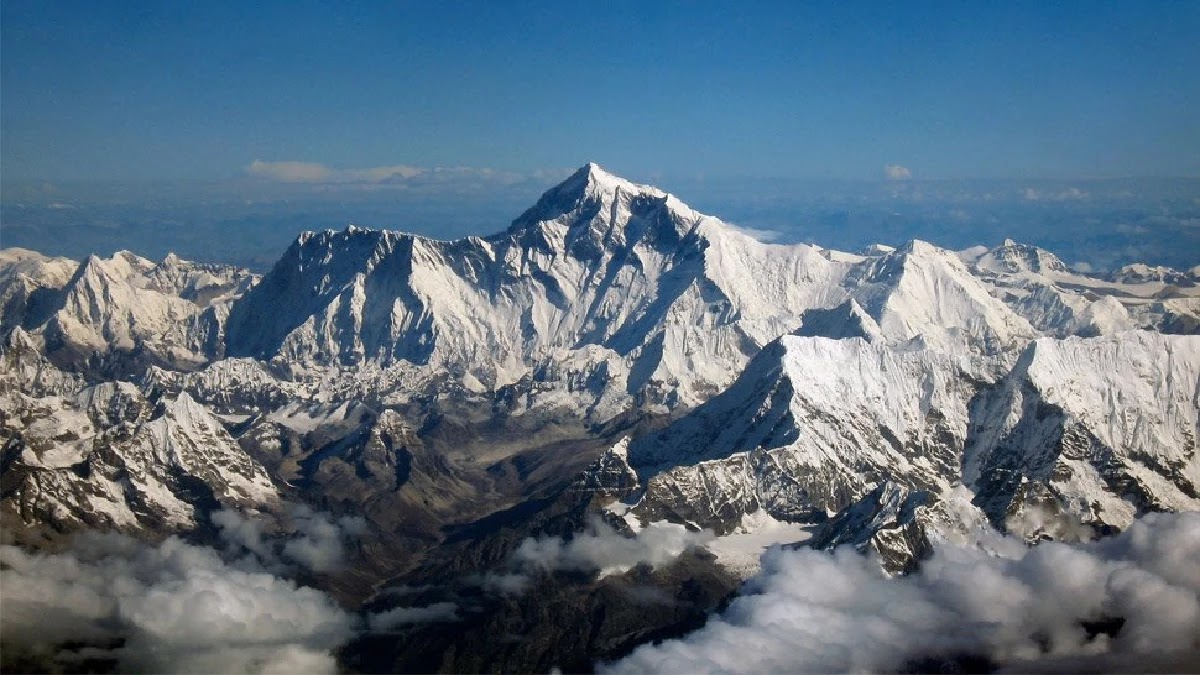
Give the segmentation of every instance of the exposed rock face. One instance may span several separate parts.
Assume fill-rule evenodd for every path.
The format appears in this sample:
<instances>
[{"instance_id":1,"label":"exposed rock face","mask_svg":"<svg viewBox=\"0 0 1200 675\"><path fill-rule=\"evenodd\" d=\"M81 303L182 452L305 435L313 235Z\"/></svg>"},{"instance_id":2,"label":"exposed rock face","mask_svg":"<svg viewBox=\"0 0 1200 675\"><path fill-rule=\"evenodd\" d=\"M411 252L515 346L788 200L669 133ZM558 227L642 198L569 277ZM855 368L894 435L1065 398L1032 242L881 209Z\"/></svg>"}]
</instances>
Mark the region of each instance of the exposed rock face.
<instances>
[{"instance_id":1,"label":"exposed rock face","mask_svg":"<svg viewBox=\"0 0 1200 675\"><path fill-rule=\"evenodd\" d=\"M89 527L135 532L142 529L160 532L180 531L195 527L203 510L224 506L250 509L273 508L279 496L264 468L245 453L214 416L184 393L174 400L147 396L134 385L124 382L111 382L87 387L73 397L32 397L15 390L5 394L1 433L4 446L3 506L5 514L27 524L45 523L66 531Z\"/></svg>"},{"instance_id":2,"label":"exposed rock face","mask_svg":"<svg viewBox=\"0 0 1200 675\"><path fill-rule=\"evenodd\" d=\"M1011 372L1000 382L986 390L972 405L972 431L964 456L964 481L977 492L977 502L998 526L1019 530L1032 511L1068 514L1084 522L1124 529L1136 515L1159 510L1194 510L1200 507L1200 462L1196 448L1200 394L1200 337L1163 335L1138 331L1091 339L1037 340L1027 348Z\"/></svg>"},{"instance_id":3,"label":"exposed rock face","mask_svg":"<svg viewBox=\"0 0 1200 675\"><path fill-rule=\"evenodd\" d=\"M629 437L625 437L603 453L572 485L572 491L591 492L619 497L631 494L640 487L636 471L629 465L628 456Z\"/></svg>"},{"instance_id":4,"label":"exposed rock face","mask_svg":"<svg viewBox=\"0 0 1200 675\"><path fill-rule=\"evenodd\" d=\"M920 560L930 554L933 549L926 529L928 522L922 512L930 508L937 499L929 491L911 491L894 482L885 481L857 502L817 528L807 545L819 549L830 549L844 545L852 546L861 552L877 555L884 568L892 573L912 571Z\"/></svg>"},{"instance_id":5,"label":"exposed rock face","mask_svg":"<svg viewBox=\"0 0 1200 675\"><path fill-rule=\"evenodd\" d=\"M984 378L994 377L994 363L980 358L954 355L923 348L901 349L856 338L844 340L786 336L764 349L738 381L730 389L656 435L642 438L631 447L632 462L651 475L644 508L663 513L685 507L703 527L762 508L775 518L818 522L851 504L887 477L915 488L934 489L956 481L968 425L967 408Z\"/></svg>"}]
</instances>

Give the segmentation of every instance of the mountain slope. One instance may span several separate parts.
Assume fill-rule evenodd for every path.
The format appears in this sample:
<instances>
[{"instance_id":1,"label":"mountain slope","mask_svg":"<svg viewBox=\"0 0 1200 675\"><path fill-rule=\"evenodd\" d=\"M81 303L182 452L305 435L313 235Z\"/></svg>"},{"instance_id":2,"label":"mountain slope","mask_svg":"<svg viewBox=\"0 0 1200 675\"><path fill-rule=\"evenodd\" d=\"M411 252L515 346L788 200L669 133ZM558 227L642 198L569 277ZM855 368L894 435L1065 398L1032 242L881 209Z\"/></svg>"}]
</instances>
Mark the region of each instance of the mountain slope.
<instances>
[{"instance_id":1,"label":"mountain slope","mask_svg":"<svg viewBox=\"0 0 1200 675\"><path fill-rule=\"evenodd\" d=\"M47 355L60 366L94 375L97 379L138 376L150 364L186 369L197 367L223 354L223 326L229 302L250 287L256 279L251 273L231 266L186 262L171 254L158 264L122 250L106 260L93 255L81 263L60 259L49 259L27 252L9 250L0 255L0 300L4 301L0 327L6 332L19 325L44 346Z\"/></svg>"},{"instance_id":2,"label":"mountain slope","mask_svg":"<svg viewBox=\"0 0 1200 675\"><path fill-rule=\"evenodd\" d=\"M968 424L967 406L981 384L996 376L994 364L980 357L961 356L929 349L902 349L857 338L837 340L815 337L784 336L761 352L732 387L662 431L636 440L630 448L630 462L649 479L642 510L657 514L673 513L700 526L724 527L732 517L764 508L775 518L818 521L850 504L886 477L919 489L947 485L955 479Z\"/></svg>"},{"instance_id":3,"label":"mountain slope","mask_svg":"<svg viewBox=\"0 0 1200 675\"><path fill-rule=\"evenodd\" d=\"M1139 331L1094 338L1040 339L1028 347L1009 376L983 393L971 408L972 428L964 459L963 481L977 492L976 501L997 525L1016 530L1031 530L1060 511L1085 523L1125 528L1137 515L1154 510L1200 510L1200 458L1196 457L1200 415L1200 336L1171 336Z\"/></svg>"},{"instance_id":4,"label":"mountain slope","mask_svg":"<svg viewBox=\"0 0 1200 675\"><path fill-rule=\"evenodd\" d=\"M47 524L62 532L90 528L129 531L167 532L193 529L207 511L220 506L270 510L278 500L278 492L263 467L248 456L210 413L184 393L174 400L147 398L137 387L123 381L90 386L71 398L33 398L12 390L5 394L0 436L4 443L3 510L8 530Z\"/></svg>"},{"instance_id":5,"label":"mountain slope","mask_svg":"<svg viewBox=\"0 0 1200 675\"><path fill-rule=\"evenodd\" d=\"M631 393L672 391L692 404L724 385L761 345L798 324L801 309L842 300L838 283L848 265L830 261L810 246L781 247L762 244L707 216L695 212L670 195L611 176L591 164L554 189L498 236L444 242L408 235L351 228L301 236L266 278L230 312L228 354L284 359L292 363L348 366L368 361L382 366L417 367L462 372L491 390L517 381L543 362L560 360L563 353L595 348L619 358L622 372L606 374Z\"/></svg>"}]
</instances>

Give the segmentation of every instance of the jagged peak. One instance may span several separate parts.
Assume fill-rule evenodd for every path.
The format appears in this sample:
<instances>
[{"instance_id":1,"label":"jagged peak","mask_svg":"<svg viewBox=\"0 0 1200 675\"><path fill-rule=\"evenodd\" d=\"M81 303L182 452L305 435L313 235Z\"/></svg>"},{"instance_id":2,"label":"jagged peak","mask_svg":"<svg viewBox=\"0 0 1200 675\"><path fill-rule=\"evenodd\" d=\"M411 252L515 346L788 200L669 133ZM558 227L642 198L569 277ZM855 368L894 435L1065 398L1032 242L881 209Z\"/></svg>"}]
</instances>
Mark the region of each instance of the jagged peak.
<instances>
[{"instance_id":1,"label":"jagged peak","mask_svg":"<svg viewBox=\"0 0 1200 675\"><path fill-rule=\"evenodd\" d=\"M1018 243L1011 239L1005 239L1001 245L986 251L973 262L978 269L991 272L1005 272L1009 273L1026 272L1042 273L1049 272L1066 272L1068 269L1065 263L1051 252L1033 245Z\"/></svg>"},{"instance_id":2,"label":"jagged peak","mask_svg":"<svg viewBox=\"0 0 1200 675\"><path fill-rule=\"evenodd\" d=\"M532 224L556 219L569 214L588 214L594 210L610 209L615 205L623 204L627 205L636 198L647 197L671 202L667 205L674 209L686 208L677 200L671 199L667 193L652 186L637 184L614 175L593 162L583 166L562 182L546 191L533 206L515 220L509 231L520 230Z\"/></svg>"},{"instance_id":3,"label":"jagged peak","mask_svg":"<svg viewBox=\"0 0 1200 675\"><path fill-rule=\"evenodd\" d=\"M595 162L589 162L582 167L552 190L565 194L577 194L590 197L605 196L613 196L619 192L627 194L647 193L659 197L665 197L666 193L652 186L635 183L609 172Z\"/></svg>"},{"instance_id":4,"label":"jagged peak","mask_svg":"<svg viewBox=\"0 0 1200 675\"><path fill-rule=\"evenodd\" d=\"M154 268L156 264L152 261L127 250L116 251L110 258L105 258L95 254L90 254L80 265L80 276L91 274L96 274L115 279L127 279L138 274L143 274Z\"/></svg>"},{"instance_id":5,"label":"jagged peak","mask_svg":"<svg viewBox=\"0 0 1200 675\"><path fill-rule=\"evenodd\" d=\"M37 344L34 340L20 325L14 327L5 339L5 348L9 350L32 350L36 352L38 348Z\"/></svg>"},{"instance_id":6,"label":"jagged peak","mask_svg":"<svg viewBox=\"0 0 1200 675\"><path fill-rule=\"evenodd\" d=\"M906 256L910 255L923 256L937 255L946 253L946 251L935 245L926 241L918 239L913 239L893 251L897 254Z\"/></svg>"},{"instance_id":7,"label":"jagged peak","mask_svg":"<svg viewBox=\"0 0 1200 675\"><path fill-rule=\"evenodd\" d=\"M879 243L875 243L865 247L859 251L860 255L868 257L875 257L892 253L896 251L895 247L888 245Z\"/></svg>"},{"instance_id":8,"label":"jagged peak","mask_svg":"<svg viewBox=\"0 0 1200 675\"><path fill-rule=\"evenodd\" d=\"M376 248L381 244L391 244L404 237L417 238L423 238L418 236L394 230L363 227L350 222L346 227L339 229L309 230L299 233L293 243L293 247L300 249L310 249L314 246L318 249L347 245L352 243L357 247L365 244L372 248Z\"/></svg>"},{"instance_id":9,"label":"jagged peak","mask_svg":"<svg viewBox=\"0 0 1200 675\"><path fill-rule=\"evenodd\" d=\"M311 246L324 247L351 242L358 244L365 242L373 246L391 246L403 240L430 243L452 243L464 241L480 241L484 238L474 235L454 240L445 240L420 234L397 230L362 226L351 223L339 230L331 228L320 230L307 230L299 233L293 243L294 247L305 248Z\"/></svg>"},{"instance_id":10,"label":"jagged peak","mask_svg":"<svg viewBox=\"0 0 1200 675\"><path fill-rule=\"evenodd\" d=\"M884 339L884 335L877 322L853 297L838 305L827 309L810 309L803 314L801 327L791 333L796 336L825 337L833 339L845 339L858 337L870 342L876 342Z\"/></svg>"}]
</instances>

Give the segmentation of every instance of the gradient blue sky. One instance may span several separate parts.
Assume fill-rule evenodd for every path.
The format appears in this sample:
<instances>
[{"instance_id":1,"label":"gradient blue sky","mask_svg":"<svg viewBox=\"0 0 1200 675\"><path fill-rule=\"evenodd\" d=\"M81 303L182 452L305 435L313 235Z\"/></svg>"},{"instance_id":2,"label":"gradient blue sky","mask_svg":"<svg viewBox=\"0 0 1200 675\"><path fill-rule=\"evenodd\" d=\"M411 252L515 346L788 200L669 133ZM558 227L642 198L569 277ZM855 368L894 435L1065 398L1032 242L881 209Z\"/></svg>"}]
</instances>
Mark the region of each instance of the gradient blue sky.
<instances>
[{"instance_id":1,"label":"gradient blue sky","mask_svg":"<svg viewBox=\"0 0 1200 675\"><path fill-rule=\"evenodd\" d=\"M491 167L520 172L575 167L590 159L630 176L755 176L872 179L894 162L925 178L1200 175L1200 2L687 3L581 3L43 2L5 0L1 5L2 172L5 180L223 180L244 176L251 161L304 161L346 170L387 165Z\"/></svg>"}]
</instances>

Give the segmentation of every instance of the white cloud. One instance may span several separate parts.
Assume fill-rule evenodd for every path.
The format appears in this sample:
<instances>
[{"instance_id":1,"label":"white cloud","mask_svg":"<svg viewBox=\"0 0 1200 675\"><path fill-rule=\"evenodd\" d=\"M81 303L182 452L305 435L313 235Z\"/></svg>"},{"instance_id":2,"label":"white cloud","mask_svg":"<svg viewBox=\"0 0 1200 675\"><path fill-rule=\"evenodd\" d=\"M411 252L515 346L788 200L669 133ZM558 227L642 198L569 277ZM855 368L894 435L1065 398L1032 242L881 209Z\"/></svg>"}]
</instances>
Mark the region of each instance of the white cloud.
<instances>
[{"instance_id":1,"label":"white cloud","mask_svg":"<svg viewBox=\"0 0 1200 675\"><path fill-rule=\"evenodd\" d=\"M563 570L595 572L602 576L622 573L640 564L660 566L670 563L690 547L702 545L712 540L714 536L710 530L692 531L681 525L666 522L652 523L632 536L625 536L598 518L592 521L586 531L577 533L570 539L555 537L526 538L508 559L509 572L487 574L479 582L485 589L502 593L520 593L526 588L535 574Z\"/></svg>"},{"instance_id":2,"label":"white cloud","mask_svg":"<svg viewBox=\"0 0 1200 675\"><path fill-rule=\"evenodd\" d=\"M711 531L692 532L682 525L665 522L651 524L632 537L624 536L598 518L592 522L588 530L577 534L568 541L558 537L528 538L514 552L512 560L519 569L560 570L598 570L601 575L625 572L639 564L658 566L671 562L690 547L704 544L714 538Z\"/></svg>"},{"instance_id":3,"label":"white cloud","mask_svg":"<svg viewBox=\"0 0 1200 675\"><path fill-rule=\"evenodd\" d=\"M261 672L286 668L294 672L334 672L337 668L330 651L353 635L354 619L322 593L245 564L226 562L212 549L191 545L173 537L154 547L121 535L80 536L71 552L55 555L31 555L14 546L0 546L0 584L4 589L4 608L0 621L6 647L39 651L63 666L87 657L116 658L120 669L153 672ZM93 644L77 651L52 651L64 642Z\"/></svg>"},{"instance_id":4,"label":"white cloud","mask_svg":"<svg viewBox=\"0 0 1200 675\"><path fill-rule=\"evenodd\" d=\"M354 186L366 188L397 187L424 187L469 186L475 184L498 185L511 185L531 181L542 183L553 182L565 177L562 170L539 170L526 174L483 167L421 167L401 164L375 167L338 169L321 163L298 161L269 161L255 160L244 169L248 174L257 178L280 183L312 184L326 186Z\"/></svg>"},{"instance_id":5,"label":"white cloud","mask_svg":"<svg viewBox=\"0 0 1200 675\"><path fill-rule=\"evenodd\" d=\"M328 167L318 163L294 161L286 161L270 162L255 159L246 169L248 173L257 177L281 182L296 183L312 183L325 181L334 175L334 171Z\"/></svg>"},{"instance_id":6,"label":"white cloud","mask_svg":"<svg viewBox=\"0 0 1200 675\"><path fill-rule=\"evenodd\" d=\"M1024 664L1024 670L1038 670L1038 661L1079 657L1104 665L1103 655L1114 655L1113 663L1130 664L1129 654L1171 655L1193 667L1200 665L1200 531L1200 513L1148 515L1115 538L1079 545L1046 543L1033 548L1009 547L1005 558L977 547L942 545L917 574L894 579L885 578L876 561L843 548L833 552L771 550L763 557L764 572L750 582L724 613L688 637L640 647L624 660L602 667L608 672L891 672L925 659L945 659L971 655L1002 664ZM1121 618L1125 622L1114 636L1089 636L1081 621Z\"/></svg>"},{"instance_id":7,"label":"white cloud","mask_svg":"<svg viewBox=\"0 0 1200 675\"><path fill-rule=\"evenodd\" d=\"M375 633L390 631L402 626L417 624L453 622L461 620L455 604L451 602L438 602L427 606L407 607L401 606L368 616L368 624L371 631Z\"/></svg>"},{"instance_id":8,"label":"white cloud","mask_svg":"<svg viewBox=\"0 0 1200 675\"><path fill-rule=\"evenodd\" d=\"M728 223L725 223L733 229L743 233L763 243L769 243L776 241L782 237L783 233L777 230L755 228Z\"/></svg>"},{"instance_id":9,"label":"white cloud","mask_svg":"<svg viewBox=\"0 0 1200 675\"><path fill-rule=\"evenodd\" d=\"M330 651L351 637L360 623L320 591L298 585L287 577L299 571L330 572L345 565L347 546L365 530L362 518L336 517L299 505L290 507L283 522L272 525L229 509L211 515L220 539L220 549L192 545L174 537L154 546L115 534L86 534L75 539L70 551L56 555L34 555L12 546L0 547L0 585L4 590L0 629L6 647L32 652L63 666L90 655L116 660L121 670L215 672L334 672L336 665ZM64 642L89 645L75 651L60 649ZM114 640L125 640L123 647L111 648Z\"/></svg>"},{"instance_id":10,"label":"white cloud","mask_svg":"<svg viewBox=\"0 0 1200 675\"><path fill-rule=\"evenodd\" d=\"M346 549L366 529L366 521L360 517L344 517L336 518L329 514L315 511L305 505L294 505L288 509L288 520L281 531L269 536L265 531L263 523L233 510L221 510L210 516L226 546L226 550L235 554L248 552L270 570L281 573L288 571L289 565L296 564L315 572L330 572L338 570L345 564Z\"/></svg>"},{"instance_id":11,"label":"white cloud","mask_svg":"<svg viewBox=\"0 0 1200 675\"><path fill-rule=\"evenodd\" d=\"M892 180L906 180L912 177L911 171L906 167L896 164L889 164L884 166L884 172L887 179Z\"/></svg>"},{"instance_id":12,"label":"white cloud","mask_svg":"<svg viewBox=\"0 0 1200 675\"><path fill-rule=\"evenodd\" d=\"M328 572L340 569L345 563L347 544L365 531L366 521L360 517L345 517L335 518L328 514L314 511L306 506L300 506L291 511L296 534L283 545L282 556L317 572Z\"/></svg>"},{"instance_id":13,"label":"white cloud","mask_svg":"<svg viewBox=\"0 0 1200 675\"><path fill-rule=\"evenodd\" d=\"M1087 199L1090 194L1076 187L1069 187L1065 189L1057 191L1049 190L1041 190L1031 187L1026 187L1022 192L1022 198L1028 201L1077 201Z\"/></svg>"}]
</instances>

